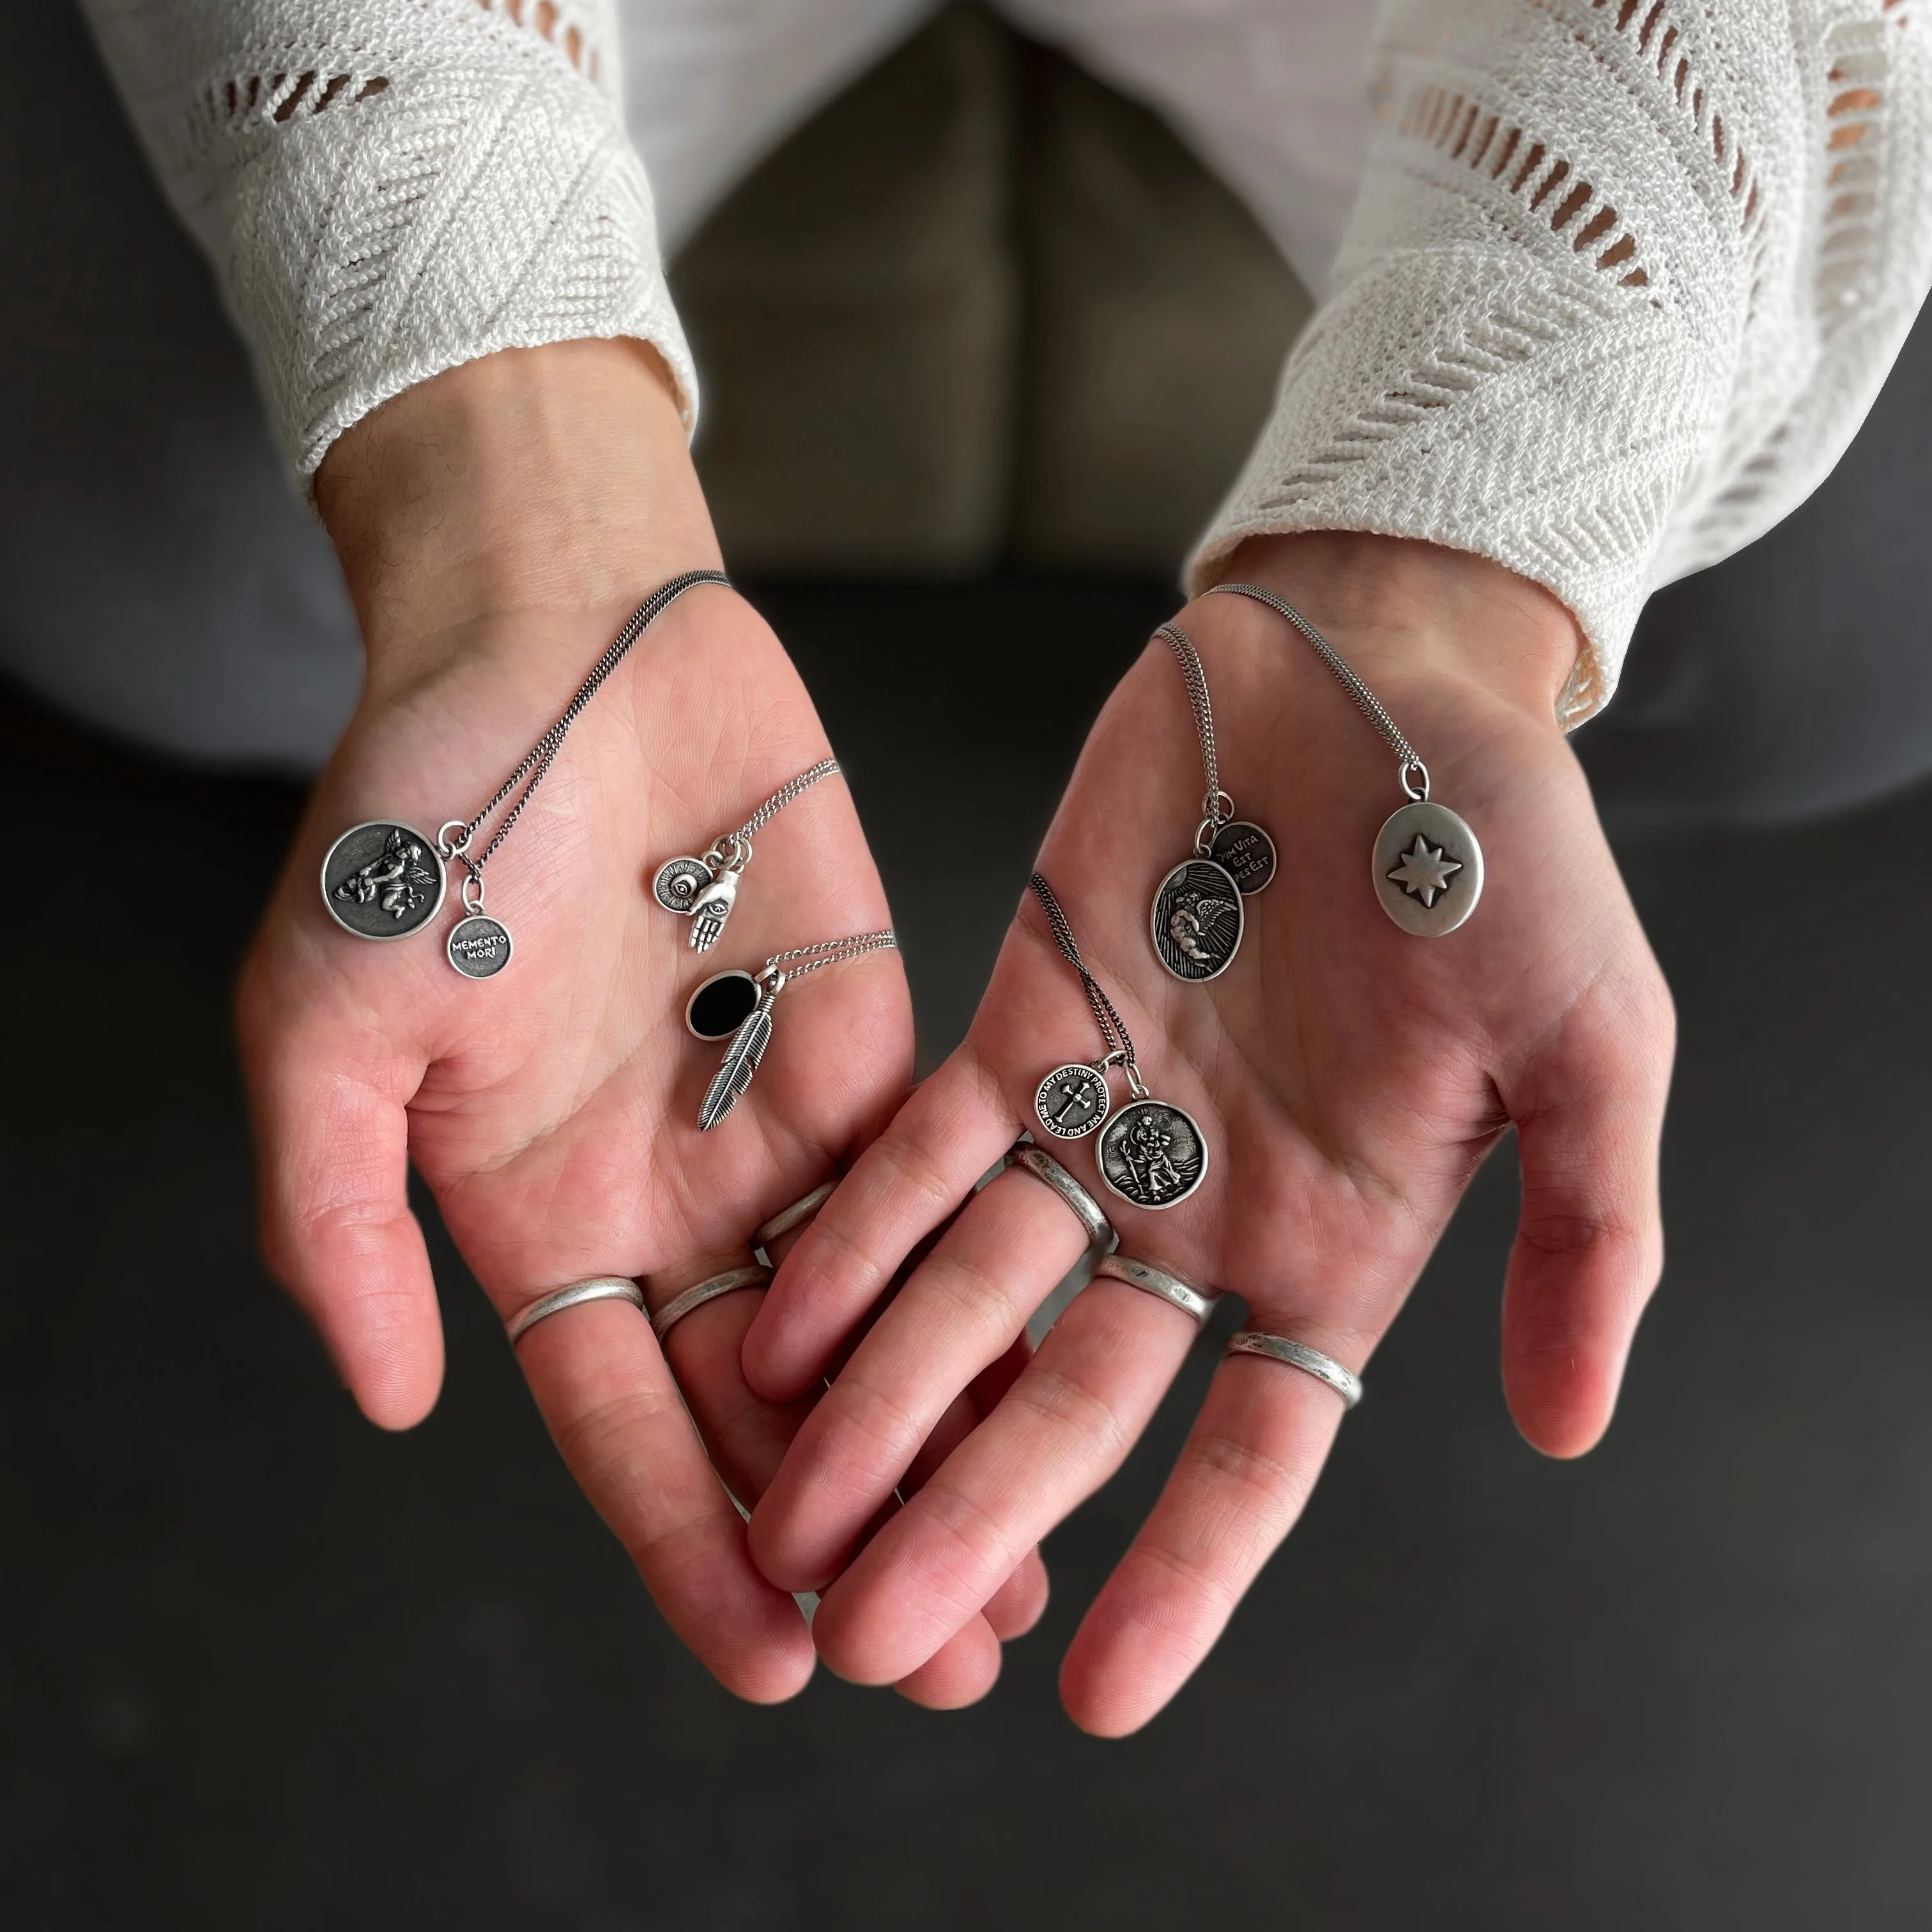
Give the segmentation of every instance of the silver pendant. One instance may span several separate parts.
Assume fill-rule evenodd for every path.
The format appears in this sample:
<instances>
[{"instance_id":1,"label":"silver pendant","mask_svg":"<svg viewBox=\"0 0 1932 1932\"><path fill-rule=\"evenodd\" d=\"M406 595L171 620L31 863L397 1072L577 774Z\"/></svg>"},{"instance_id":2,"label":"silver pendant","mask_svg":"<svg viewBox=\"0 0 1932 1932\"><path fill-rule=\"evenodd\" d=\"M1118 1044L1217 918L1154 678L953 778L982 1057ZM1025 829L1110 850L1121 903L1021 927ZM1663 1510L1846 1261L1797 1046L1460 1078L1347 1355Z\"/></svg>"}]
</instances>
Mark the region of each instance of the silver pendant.
<instances>
[{"instance_id":1,"label":"silver pendant","mask_svg":"<svg viewBox=\"0 0 1932 1932\"><path fill-rule=\"evenodd\" d=\"M451 964L466 976L478 980L494 976L508 964L512 949L511 938L506 928L498 920L478 914L464 917L452 929L446 947Z\"/></svg>"},{"instance_id":2,"label":"silver pendant","mask_svg":"<svg viewBox=\"0 0 1932 1932\"><path fill-rule=\"evenodd\" d=\"M1101 1178L1112 1190L1136 1206L1150 1210L1165 1210L1184 1201L1199 1186L1208 1169L1208 1148L1197 1123L1183 1109L1150 1097L1131 1100L1105 1127L1097 1148L1096 1162Z\"/></svg>"},{"instance_id":3,"label":"silver pendant","mask_svg":"<svg viewBox=\"0 0 1932 1932\"><path fill-rule=\"evenodd\" d=\"M1244 896L1252 896L1264 890L1274 877L1277 864L1276 850L1271 837L1263 828L1251 822L1236 820L1222 824L1214 835L1208 855L1229 873Z\"/></svg>"},{"instance_id":4,"label":"silver pendant","mask_svg":"<svg viewBox=\"0 0 1932 1932\"><path fill-rule=\"evenodd\" d=\"M1230 872L1214 859L1196 856L1184 862L1166 876L1154 896L1149 914L1152 943L1161 963L1175 978L1195 982L1216 976L1232 963L1241 940L1244 923L1240 890Z\"/></svg>"},{"instance_id":5,"label":"silver pendant","mask_svg":"<svg viewBox=\"0 0 1932 1932\"><path fill-rule=\"evenodd\" d=\"M688 1031L697 1039L712 1042L732 1036L758 1004L760 990L752 974L734 968L709 978L694 989L687 1004L685 1021Z\"/></svg>"},{"instance_id":6,"label":"silver pendant","mask_svg":"<svg viewBox=\"0 0 1932 1932\"><path fill-rule=\"evenodd\" d=\"M1426 799L1404 806L1390 816L1379 831L1374 848L1371 878L1381 904L1392 920L1409 933L1426 937L1442 936L1459 928L1476 908L1484 885L1484 856L1474 832L1456 813Z\"/></svg>"},{"instance_id":7,"label":"silver pendant","mask_svg":"<svg viewBox=\"0 0 1932 1932\"><path fill-rule=\"evenodd\" d=\"M382 940L404 937L418 931L436 915L446 890L446 871L434 842L406 825L392 821L369 821L346 830L331 846L322 862L320 880L324 906L339 926L361 938Z\"/></svg>"},{"instance_id":8,"label":"silver pendant","mask_svg":"<svg viewBox=\"0 0 1932 1932\"><path fill-rule=\"evenodd\" d=\"M1096 1130L1106 1118L1112 1106L1112 1096L1103 1072L1090 1065L1074 1062L1055 1068L1041 1082L1034 1102L1036 1119L1046 1132L1063 1139L1081 1138Z\"/></svg>"},{"instance_id":9,"label":"silver pendant","mask_svg":"<svg viewBox=\"0 0 1932 1932\"><path fill-rule=\"evenodd\" d=\"M653 881L653 895L666 910L688 916L692 921L688 941L692 950L709 951L722 935L735 902L742 867L726 864L716 872L704 860L680 856L661 867Z\"/></svg>"},{"instance_id":10,"label":"silver pendant","mask_svg":"<svg viewBox=\"0 0 1932 1932\"><path fill-rule=\"evenodd\" d=\"M722 1123L748 1088L770 1041L773 1028L772 1006L783 982L782 977L760 992L754 1006L736 1028L726 1053L700 1103L698 1124L700 1131L709 1131Z\"/></svg>"}]
</instances>

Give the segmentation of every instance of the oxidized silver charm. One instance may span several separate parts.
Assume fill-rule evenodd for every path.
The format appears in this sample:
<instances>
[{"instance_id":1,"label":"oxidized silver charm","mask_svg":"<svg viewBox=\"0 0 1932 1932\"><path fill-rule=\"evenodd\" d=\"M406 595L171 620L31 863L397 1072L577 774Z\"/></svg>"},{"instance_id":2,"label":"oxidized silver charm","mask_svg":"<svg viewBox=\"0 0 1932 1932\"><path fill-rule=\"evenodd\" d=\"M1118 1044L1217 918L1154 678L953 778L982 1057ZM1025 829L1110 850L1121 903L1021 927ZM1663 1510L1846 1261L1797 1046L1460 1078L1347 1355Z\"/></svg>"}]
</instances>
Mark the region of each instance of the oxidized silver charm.
<instances>
[{"instance_id":1,"label":"oxidized silver charm","mask_svg":"<svg viewBox=\"0 0 1932 1932\"><path fill-rule=\"evenodd\" d=\"M668 910L680 914L689 914L698 891L711 883L714 876L712 868L702 860L684 856L670 860L659 868L653 880L653 893L658 903Z\"/></svg>"},{"instance_id":2,"label":"oxidized silver charm","mask_svg":"<svg viewBox=\"0 0 1932 1932\"><path fill-rule=\"evenodd\" d=\"M722 935L734 906L747 850L722 858L715 869L707 861L683 858L672 860L660 869L653 883L654 896L665 909L686 915L692 920L688 943L693 950L709 951Z\"/></svg>"},{"instance_id":3,"label":"oxidized silver charm","mask_svg":"<svg viewBox=\"0 0 1932 1932\"><path fill-rule=\"evenodd\" d=\"M1482 849L1472 828L1454 812L1424 797L1401 807L1385 821L1376 839L1372 866L1372 880L1384 909L1395 923L1412 934L1430 937L1444 935L1460 926L1475 909L1484 884Z\"/></svg>"},{"instance_id":4,"label":"oxidized silver charm","mask_svg":"<svg viewBox=\"0 0 1932 1932\"><path fill-rule=\"evenodd\" d=\"M1275 875L1277 863L1276 850L1270 836L1262 826L1246 820L1222 823L1213 836L1208 855L1227 870L1244 896L1252 896L1264 890Z\"/></svg>"},{"instance_id":5,"label":"oxidized silver charm","mask_svg":"<svg viewBox=\"0 0 1932 1932\"><path fill-rule=\"evenodd\" d=\"M1112 1097L1103 1070L1091 1065L1073 1062L1056 1068L1040 1083L1034 1102L1036 1118L1046 1132L1064 1139L1080 1138L1094 1132L1101 1125L1111 1109Z\"/></svg>"},{"instance_id":6,"label":"oxidized silver charm","mask_svg":"<svg viewBox=\"0 0 1932 1932\"><path fill-rule=\"evenodd\" d=\"M1144 1096L1129 1102L1104 1129L1096 1150L1096 1162L1102 1178L1113 1191L1133 1204L1149 1210L1164 1210L1184 1202L1199 1186L1208 1168L1208 1149L1197 1123L1181 1108Z\"/></svg>"},{"instance_id":7,"label":"oxidized silver charm","mask_svg":"<svg viewBox=\"0 0 1932 1932\"><path fill-rule=\"evenodd\" d=\"M475 913L460 921L452 930L446 946L451 964L471 979L485 979L499 974L508 963L512 950L511 939L506 928L496 920Z\"/></svg>"},{"instance_id":8,"label":"oxidized silver charm","mask_svg":"<svg viewBox=\"0 0 1932 1932\"><path fill-rule=\"evenodd\" d=\"M709 1131L722 1122L750 1086L773 1034L772 1006L785 982L785 975L778 972L765 984L752 1010L740 1024L701 1102L698 1121L700 1131Z\"/></svg>"},{"instance_id":9,"label":"oxidized silver charm","mask_svg":"<svg viewBox=\"0 0 1932 1932\"><path fill-rule=\"evenodd\" d=\"M323 860L320 877L322 902L332 918L346 931L368 939L393 939L416 932L434 918L442 902L447 884L445 865L434 842L407 825L391 821L370 821L353 826L338 838Z\"/></svg>"},{"instance_id":10,"label":"oxidized silver charm","mask_svg":"<svg viewBox=\"0 0 1932 1932\"><path fill-rule=\"evenodd\" d=\"M1150 916L1151 940L1158 958L1169 973L1184 981L1197 982L1217 976L1232 962L1241 940L1245 922L1240 889L1232 874L1216 860L1197 856L1175 867L1163 880L1153 900Z\"/></svg>"},{"instance_id":11,"label":"oxidized silver charm","mask_svg":"<svg viewBox=\"0 0 1932 1932\"><path fill-rule=\"evenodd\" d=\"M708 1042L730 1037L758 1005L760 996L759 983L751 973L734 968L705 980L692 993L686 1006L686 1024L694 1037Z\"/></svg>"}]
</instances>

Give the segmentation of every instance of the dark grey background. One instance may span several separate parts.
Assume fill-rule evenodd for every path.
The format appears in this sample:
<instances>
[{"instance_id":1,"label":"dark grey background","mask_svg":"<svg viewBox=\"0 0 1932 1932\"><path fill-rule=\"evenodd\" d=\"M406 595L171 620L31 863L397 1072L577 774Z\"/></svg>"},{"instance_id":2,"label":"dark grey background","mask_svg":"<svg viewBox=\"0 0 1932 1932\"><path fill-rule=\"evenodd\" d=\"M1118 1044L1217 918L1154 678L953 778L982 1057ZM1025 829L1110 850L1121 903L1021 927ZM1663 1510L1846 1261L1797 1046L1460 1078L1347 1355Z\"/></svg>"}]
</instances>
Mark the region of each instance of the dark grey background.
<instances>
[{"instance_id":1,"label":"dark grey background","mask_svg":"<svg viewBox=\"0 0 1932 1932\"><path fill-rule=\"evenodd\" d=\"M1308 1515L1193 1684L1147 1733L1115 1745L1085 1741L1058 1713L1053 1677L1066 1636L1150 1497L1213 1360L1207 1343L1126 1472L1050 1544L1054 1602L986 1704L944 1718L824 1678L783 1709L737 1706L682 1653L554 1456L487 1309L438 1242L451 1350L447 1394L423 1429L388 1438L363 1425L252 1257L247 1137L225 1022L228 980L293 818L292 790L162 772L9 701L0 710L13 853L0 1248L0 1920L10 1928L1364 1928L1900 1927L1923 1923L1924 1822L1932 1796L1926 1271L1932 867L1924 794L1827 829L1714 836L1628 854L1633 886L1682 1002L1684 1045L1666 1153L1671 1262L1608 1443L1579 1466L1542 1462L1515 1437L1497 1386L1495 1310L1513 1202L1506 1160L1486 1173L1388 1345ZM764 599L800 652L875 835L934 1051L962 1026L1085 719L1168 600L1161 587L998 581L974 590L797 590ZM910 815L910 795L971 806Z\"/></svg>"}]
</instances>

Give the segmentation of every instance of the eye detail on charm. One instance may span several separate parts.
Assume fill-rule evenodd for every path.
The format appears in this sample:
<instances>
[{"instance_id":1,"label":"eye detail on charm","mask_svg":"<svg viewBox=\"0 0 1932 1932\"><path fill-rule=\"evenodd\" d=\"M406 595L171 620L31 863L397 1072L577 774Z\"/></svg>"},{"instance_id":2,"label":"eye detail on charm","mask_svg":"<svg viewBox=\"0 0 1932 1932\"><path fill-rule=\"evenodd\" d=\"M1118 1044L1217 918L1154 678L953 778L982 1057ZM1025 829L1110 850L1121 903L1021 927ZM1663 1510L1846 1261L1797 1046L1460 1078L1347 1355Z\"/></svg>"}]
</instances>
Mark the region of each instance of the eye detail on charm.
<instances>
[{"instance_id":1,"label":"eye detail on charm","mask_svg":"<svg viewBox=\"0 0 1932 1932\"><path fill-rule=\"evenodd\" d=\"M682 856L668 861L658 870L653 881L652 894L664 910L682 914L689 914L701 890L712 883L713 875L710 867L698 859Z\"/></svg>"},{"instance_id":2,"label":"eye detail on charm","mask_svg":"<svg viewBox=\"0 0 1932 1932\"><path fill-rule=\"evenodd\" d=\"M1054 1069L1040 1083L1034 1102L1036 1116L1044 1130L1058 1138L1070 1140L1083 1138L1100 1127L1111 1109L1112 1097L1105 1076L1093 1066L1072 1062Z\"/></svg>"},{"instance_id":3,"label":"eye detail on charm","mask_svg":"<svg viewBox=\"0 0 1932 1932\"><path fill-rule=\"evenodd\" d=\"M403 937L418 931L435 916L442 902L447 884L444 863L433 842L409 826L392 821L371 821L352 827L336 839L325 856L320 874L323 905L338 925L359 937L379 940Z\"/></svg>"},{"instance_id":4,"label":"eye detail on charm","mask_svg":"<svg viewBox=\"0 0 1932 1932\"><path fill-rule=\"evenodd\" d=\"M1480 847L1472 828L1455 813L1431 800L1420 800L1400 808L1384 824L1376 840L1372 863L1372 882L1384 909L1394 923L1418 937L1442 937L1459 928L1474 910L1484 886L1484 861Z\"/></svg>"},{"instance_id":5,"label":"eye detail on charm","mask_svg":"<svg viewBox=\"0 0 1932 1932\"><path fill-rule=\"evenodd\" d=\"M1244 926L1240 890L1229 872L1216 860L1198 857L1184 862L1168 874L1154 896L1150 916L1151 940L1157 956L1167 970L1179 980L1196 982L1216 976L1231 964L1240 946Z\"/></svg>"},{"instance_id":6,"label":"eye detail on charm","mask_svg":"<svg viewBox=\"0 0 1932 1932\"><path fill-rule=\"evenodd\" d=\"M1146 1099L1132 1101L1106 1126L1099 1144L1096 1160L1102 1179L1112 1191L1136 1206L1156 1211L1177 1205L1193 1193L1205 1177L1208 1164L1208 1148L1197 1123L1184 1110L1162 1101Z\"/></svg>"}]
</instances>

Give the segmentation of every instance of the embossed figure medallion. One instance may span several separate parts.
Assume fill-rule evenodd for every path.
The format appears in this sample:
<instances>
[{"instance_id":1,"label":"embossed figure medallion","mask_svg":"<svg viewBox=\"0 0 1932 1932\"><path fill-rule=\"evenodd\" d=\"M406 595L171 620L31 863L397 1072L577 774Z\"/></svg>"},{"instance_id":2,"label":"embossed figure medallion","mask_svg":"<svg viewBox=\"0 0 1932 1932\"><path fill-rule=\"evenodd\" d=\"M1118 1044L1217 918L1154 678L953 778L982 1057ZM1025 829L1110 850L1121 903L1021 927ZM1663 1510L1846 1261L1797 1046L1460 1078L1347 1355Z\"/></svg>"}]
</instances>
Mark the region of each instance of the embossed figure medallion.
<instances>
[{"instance_id":1,"label":"embossed figure medallion","mask_svg":"<svg viewBox=\"0 0 1932 1932\"><path fill-rule=\"evenodd\" d=\"M459 971L472 979L484 979L498 974L509 962L512 948L508 931L496 920L480 914L473 914L460 921L452 930L446 946L451 964Z\"/></svg>"},{"instance_id":2,"label":"embossed figure medallion","mask_svg":"<svg viewBox=\"0 0 1932 1932\"><path fill-rule=\"evenodd\" d=\"M1156 953L1166 968L1177 978L1195 982L1216 976L1232 963L1240 943L1245 921L1240 888L1229 872L1216 860L1197 856L1183 862L1168 874L1154 896L1150 911L1150 934Z\"/></svg>"},{"instance_id":3,"label":"embossed figure medallion","mask_svg":"<svg viewBox=\"0 0 1932 1932\"><path fill-rule=\"evenodd\" d=\"M1377 836L1371 874L1378 898L1391 920L1404 930L1420 936L1442 936L1456 929L1474 913L1484 884L1483 854L1474 833L1465 821L1447 808L1426 799L1405 806L1390 815Z\"/></svg>"},{"instance_id":4,"label":"embossed figure medallion","mask_svg":"<svg viewBox=\"0 0 1932 1932\"><path fill-rule=\"evenodd\" d=\"M700 860L681 856L666 862L657 872L653 881L653 895L665 910L681 914L690 914L698 892L712 880L712 869Z\"/></svg>"},{"instance_id":5,"label":"embossed figure medallion","mask_svg":"<svg viewBox=\"0 0 1932 1932\"><path fill-rule=\"evenodd\" d=\"M1208 1169L1208 1150L1198 1125L1183 1109L1156 1099L1138 1099L1124 1107L1104 1128L1096 1156L1102 1178L1113 1191L1135 1205L1149 1210L1163 1210L1183 1202L1198 1188Z\"/></svg>"},{"instance_id":6,"label":"embossed figure medallion","mask_svg":"<svg viewBox=\"0 0 1932 1932\"><path fill-rule=\"evenodd\" d=\"M1111 1109L1112 1097L1104 1073L1093 1066L1073 1062L1056 1068L1040 1082L1035 1099L1035 1113L1043 1130L1059 1138L1072 1139L1084 1137L1100 1126Z\"/></svg>"},{"instance_id":7,"label":"embossed figure medallion","mask_svg":"<svg viewBox=\"0 0 1932 1932\"><path fill-rule=\"evenodd\" d=\"M1252 896L1264 890L1275 876L1277 863L1276 850L1271 837L1262 826L1245 820L1223 823L1213 836L1209 855L1231 874L1244 896Z\"/></svg>"},{"instance_id":8,"label":"embossed figure medallion","mask_svg":"<svg viewBox=\"0 0 1932 1932\"><path fill-rule=\"evenodd\" d=\"M435 916L446 889L446 871L434 842L406 825L390 821L371 821L355 826L342 834L329 848L320 871L322 902L332 918L346 930L367 939L391 939L414 933Z\"/></svg>"}]
</instances>

